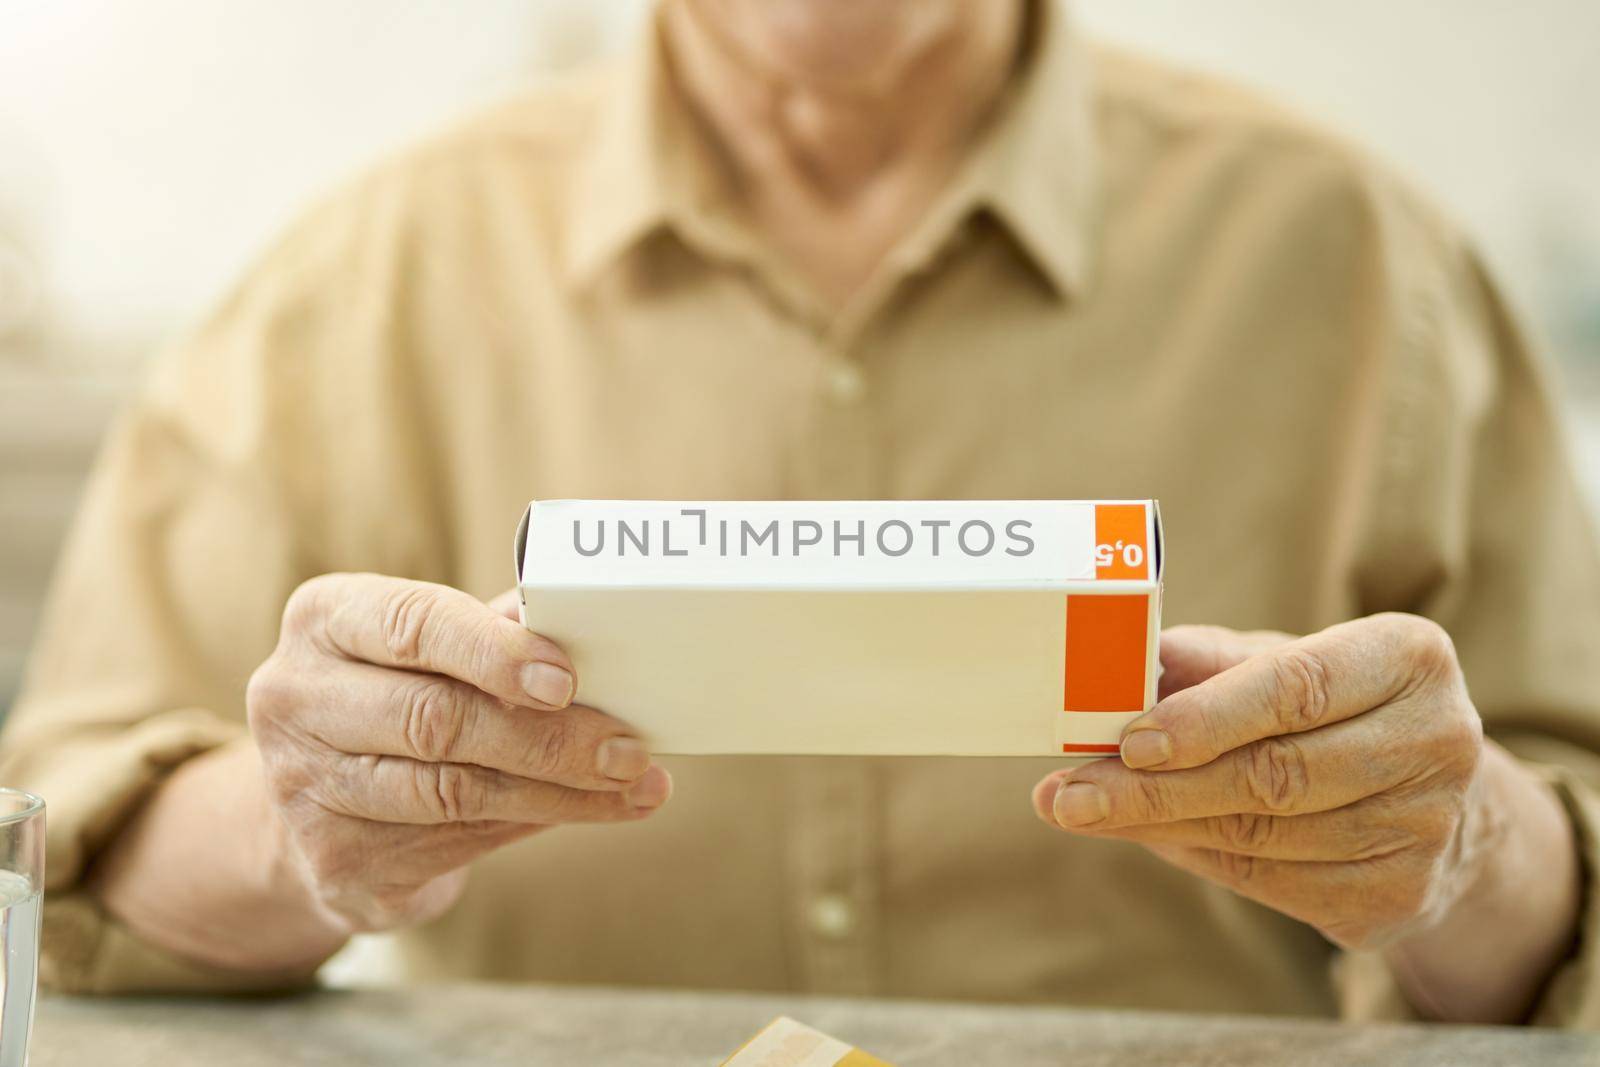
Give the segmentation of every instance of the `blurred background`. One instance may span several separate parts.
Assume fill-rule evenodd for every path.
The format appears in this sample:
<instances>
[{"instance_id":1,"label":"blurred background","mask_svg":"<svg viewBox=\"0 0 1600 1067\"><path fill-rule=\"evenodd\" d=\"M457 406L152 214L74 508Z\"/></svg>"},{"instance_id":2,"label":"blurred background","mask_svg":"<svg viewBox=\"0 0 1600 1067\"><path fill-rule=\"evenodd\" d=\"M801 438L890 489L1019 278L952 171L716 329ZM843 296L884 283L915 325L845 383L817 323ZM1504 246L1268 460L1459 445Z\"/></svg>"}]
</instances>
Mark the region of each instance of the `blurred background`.
<instances>
[{"instance_id":1,"label":"blurred background","mask_svg":"<svg viewBox=\"0 0 1600 1067\"><path fill-rule=\"evenodd\" d=\"M230 0L225 4L188 0L5 0L0 5L0 657L0 715L10 702L55 553L100 436L151 352L197 316L305 201L374 157L467 109L623 47L648 5L638 0L477 0L469 6L440 0ZM1600 501L1600 85L1600 5L1593 0L1527 0L1519 4L1438 0L1079 0L1078 17L1093 33L1253 82L1367 144L1431 191L1477 239L1542 347L1560 367L1569 426L1594 497Z\"/></svg>"}]
</instances>

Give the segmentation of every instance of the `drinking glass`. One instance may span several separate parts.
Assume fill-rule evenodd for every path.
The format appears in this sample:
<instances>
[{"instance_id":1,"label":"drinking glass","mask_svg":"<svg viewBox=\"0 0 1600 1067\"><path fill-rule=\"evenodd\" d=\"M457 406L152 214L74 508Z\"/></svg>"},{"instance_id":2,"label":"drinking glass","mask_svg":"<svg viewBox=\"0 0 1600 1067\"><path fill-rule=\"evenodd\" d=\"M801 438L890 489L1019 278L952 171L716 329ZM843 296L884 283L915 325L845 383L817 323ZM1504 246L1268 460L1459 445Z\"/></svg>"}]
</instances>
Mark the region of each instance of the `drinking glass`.
<instances>
[{"instance_id":1,"label":"drinking glass","mask_svg":"<svg viewBox=\"0 0 1600 1067\"><path fill-rule=\"evenodd\" d=\"M0 1067L25 1067L35 997L41 903L44 871L44 803L39 797L17 790L0 788Z\"/></svg>"}]
</instances>

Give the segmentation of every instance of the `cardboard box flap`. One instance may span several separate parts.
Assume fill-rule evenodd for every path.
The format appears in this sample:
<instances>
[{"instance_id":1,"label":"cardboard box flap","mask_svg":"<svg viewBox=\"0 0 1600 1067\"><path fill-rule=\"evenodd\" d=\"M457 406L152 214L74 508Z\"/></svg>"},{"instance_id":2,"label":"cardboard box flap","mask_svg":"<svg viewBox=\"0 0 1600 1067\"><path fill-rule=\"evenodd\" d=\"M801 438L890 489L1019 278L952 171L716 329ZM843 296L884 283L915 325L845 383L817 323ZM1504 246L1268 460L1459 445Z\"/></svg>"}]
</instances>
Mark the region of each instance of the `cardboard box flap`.
<instances>
[{"instance_id":1,"label":"cardboard box flap","mask_svg":"<svg viewBox=\"0 0 1600 1067\"><path fill-rule=\"evenodd\" d=\"M533 511L534 504L530 503L523 513L517 528L514 541L515 571L519 586L523 578L527 538L530 523Z\"/></svg>"},{"instance_id":2,"label":"cardboard box flap","mask_svg":"<svg viewBox=\"0 0 1600 1067\"><path fill-rule=\"evenodd\" d=\"M1153 530L1155 578L1157 582L1161 581L1163 575L1165 551L1164 546L1164 533L1158 501L1150 500L1151 521Z\"/></svg>"}]
</instances>

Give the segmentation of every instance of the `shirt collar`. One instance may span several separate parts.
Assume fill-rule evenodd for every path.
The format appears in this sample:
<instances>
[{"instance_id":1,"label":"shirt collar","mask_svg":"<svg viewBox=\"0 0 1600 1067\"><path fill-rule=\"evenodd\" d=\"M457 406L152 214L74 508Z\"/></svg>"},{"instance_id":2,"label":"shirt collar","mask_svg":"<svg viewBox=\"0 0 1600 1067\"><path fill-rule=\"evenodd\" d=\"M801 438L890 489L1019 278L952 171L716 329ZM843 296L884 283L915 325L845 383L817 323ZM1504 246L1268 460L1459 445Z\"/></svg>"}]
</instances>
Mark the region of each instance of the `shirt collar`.
<instances>
[{"instance_id":1,"label":"shirt collar","mask_svg":"<svg viewBox=\"0 0 1600 1067\"><path fill-rule=\"evenodd\" d=\"M1063 297L1081 292L1089 278L1098 212L1098 172L1092 108L1091 52L1075 29L1064 4L1053 0L1035 2L1032 54L1004 112L976 151L973 197L994 212L1022 250Z\"/></svg>"},{"instance_id":2,"label":"shirt collar","mask_svg":"<svg viewBox=\"0 0 1600 1067\"><path fill-rule=\"evenodd\" d=\"M593 137L575 172L574 208L566 251L566 263L570 280L585 285L651 232L680 220L692 211L699 182L690 153L698 149L687 108L669 74L667 57L653 17L646 32L636 41L607 90L597 115Z\"/></svg>"},{"instance_id":3,"label":"shirt collar","mask_svg":"<svg viewBox=\"0 0 1600 1067\"><path fill-rule=\"evenodd\" d=\"M956 223L978 208L990 210L1058 295L1069 296L1084 288L1091 264L1097 192L1088 62L1092 59L1072 25L1063 0L1035 0L1026 67L990 128L980 137L935 213ZM705 150L689 109L675 85L656 23L652 19L602 102L592 140L575 173L578 184L565 260L570 280L585 285L653 233L664 229L715 234L716 224L705 224L721 191L710 162L696 156ZM905 261L932 258L939 249L903 249ZM917 235L942 241L950 235L920 228Z\"/></svg>"}]
</instances>

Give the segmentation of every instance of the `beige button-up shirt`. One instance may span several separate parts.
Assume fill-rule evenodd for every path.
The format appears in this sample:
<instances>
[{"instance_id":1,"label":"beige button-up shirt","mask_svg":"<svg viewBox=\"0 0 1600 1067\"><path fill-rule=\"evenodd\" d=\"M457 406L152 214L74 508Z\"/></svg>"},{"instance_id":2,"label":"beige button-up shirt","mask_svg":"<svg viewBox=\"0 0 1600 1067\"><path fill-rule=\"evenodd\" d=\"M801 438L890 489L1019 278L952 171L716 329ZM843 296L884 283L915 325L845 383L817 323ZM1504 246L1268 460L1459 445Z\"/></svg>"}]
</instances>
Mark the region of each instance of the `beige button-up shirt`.
<instances>
[{"instance_id":1,"label":"beige button-up shirt","mask_svg":"<svg viewBox=\"0 0 1600 1067\"><path fill-rule=\"evenodd\" d=\"M1593 872L1595 751L1600 751L1600 564L1537 366L1469 249L1426 203L1361 154L1230 86L1079 41L1057 9L1043 9L1024 75L957 178L850 305L834 316L741 225L650 37L625 64L511 102L386 163L311 211L157 370L108 443L63 562L30 680L4 735L3 780L43 792L50 804L45 980L76 990L248 985L160 953L103 914L77 886L140 799L178 762L244 734L244 682L274 644L281 605L298 581L324 571L362 569L447 582L487 598L512 584L511 533L529 498L1160 498L1168 533L1166 620L1304 632L1381 609L1425 612L1450 629L1490 731L1557 780ZM561 828L481 860L458 908L394 939L410 974L991 999L1325 1015L1405 1010L1373 959L1345 960L1310 928L1166 866L1133 844L1066 838L1035 819L1027 796L1049 759L671 758L676 797L644 824ZM1596 909L1587 903L1583 939L1537 1009L1546 1022L1596 1023L1600 1000L1591 975Z\"/></svg>"}]
</instances>

